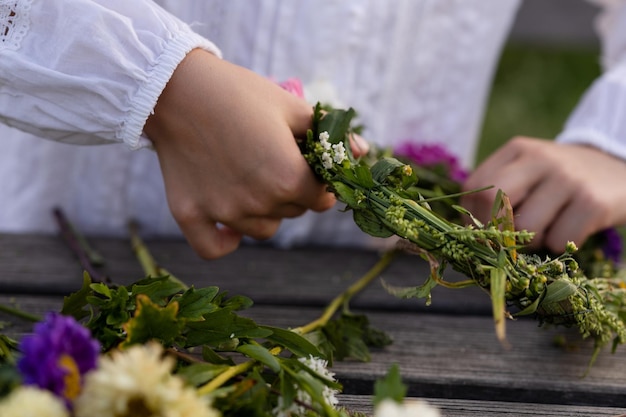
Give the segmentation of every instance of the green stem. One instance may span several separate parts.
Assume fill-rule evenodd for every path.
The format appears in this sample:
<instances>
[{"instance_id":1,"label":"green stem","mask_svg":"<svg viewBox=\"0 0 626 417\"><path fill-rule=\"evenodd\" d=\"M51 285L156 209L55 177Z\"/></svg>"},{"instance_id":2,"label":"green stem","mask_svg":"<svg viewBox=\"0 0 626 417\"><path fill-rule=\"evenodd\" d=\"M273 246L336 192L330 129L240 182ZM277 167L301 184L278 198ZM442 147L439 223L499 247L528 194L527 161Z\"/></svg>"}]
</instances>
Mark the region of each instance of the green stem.
<instances>
[{"instance_id":1,"label":"green stem","mask_svg":"<svg viewBox=\"0 0 626 417\"><path fill-rule=\"evenodd\" d=\"M177 281L183 288L187 289L189 287L164 268L161 267L156 261L143 241L140 237L138 232L139 226L135 221L129 221L128 228L130 236L132 249L146 276L151 277L162 277L167 275L173 280Z\"/></svg>"},{"instance_id":2,"label":"green stem","mask_svg":"<svg viewBox=\"0 0 626 417\"><path fill-rule=\"evenodd\" d=\"M294 332L300 334L306 334L323 326L332 318L339 308L347 302L356 294L360 292L388 266L398 252L394 249L383 254L380 260L361 278L333 300L326 308L321 316L317 319L304 326L293 329ZM258 362L251 360L230 367L206 384L201 387L197 391L199 395L205 395L209 394L217 389L234 377L247 371ZM275 347L269 351L274 355L278 355L282 351L282 347Z\"/></svg>"},{"instance_id":3,"label":"green stem","mask_svg":"<svg viewBox=\"0 0 626 417\"><path fill-rule=\"evenodd\" d=\"M42 320L42 318L32 314L25 312L21 310L3 305L0 304L0 311L13 316L29 321L34 322L38 322Z\"/></svg>"},{"instance_id":4,"label":"green stem","mask_svg":"<svg viewBox=\"0 0 626 417\"><path fill-rule=\"evenodd\" d=\"M240 374L245 372L251 368L255 363L255 361L248 361L243 363L230 367L226 370L214 378L206 384L198 388L197 392L199 396L207 395L211 393L220 387L232 378Z\"/></svg>"},{"instance_id":5,"label":"green stem","mask_svg":"<svg viewBox=\"0 0 626 417\"><path fill-rule=\"evenodd\" d=\"M373 279L379 276L382 271L389 265L398 252L395 250L385 252L380 260L361 278L342 293L337 296L326 308L321 316L317 319L303 326L293 329L293 331L299 334L307 334L327 324L341 306L350 300L353 296L361 291L369 285Z\"/></svg>"},{"instance_id":6,"label":"green stem","mask_svg":"<svg viewBox=\"0 0 626 417\"><path fill-rule=\"evenodd\" d=\"M201 396L210 394L234 377L247 371L258 362L254 360L250 360L230 367L207 383L199 388L198 387L197 393ZM283 350L279 347L272 348L269 352L275 356L279 354Z\"/></svg>"}]
</instances>

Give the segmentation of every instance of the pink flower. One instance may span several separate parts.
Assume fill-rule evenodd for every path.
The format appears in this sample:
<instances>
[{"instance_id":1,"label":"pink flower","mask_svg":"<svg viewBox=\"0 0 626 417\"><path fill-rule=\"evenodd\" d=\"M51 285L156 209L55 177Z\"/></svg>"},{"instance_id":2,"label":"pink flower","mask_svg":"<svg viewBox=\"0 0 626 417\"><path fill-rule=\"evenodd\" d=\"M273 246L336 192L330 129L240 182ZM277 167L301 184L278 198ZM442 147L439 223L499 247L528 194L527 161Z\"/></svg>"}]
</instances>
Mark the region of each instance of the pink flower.
<instances>
[{"instance_id":1,"label":"pink flower","mask_svg":"<svg viewBox=\"0 0 626 417\"><path fill-rule=\"evenodd\" d=\"M292 77L284 81L277 84L287 91L300 98L304 98L304 94L302 82L298 78Z\"/></svg>"}]
</instances>

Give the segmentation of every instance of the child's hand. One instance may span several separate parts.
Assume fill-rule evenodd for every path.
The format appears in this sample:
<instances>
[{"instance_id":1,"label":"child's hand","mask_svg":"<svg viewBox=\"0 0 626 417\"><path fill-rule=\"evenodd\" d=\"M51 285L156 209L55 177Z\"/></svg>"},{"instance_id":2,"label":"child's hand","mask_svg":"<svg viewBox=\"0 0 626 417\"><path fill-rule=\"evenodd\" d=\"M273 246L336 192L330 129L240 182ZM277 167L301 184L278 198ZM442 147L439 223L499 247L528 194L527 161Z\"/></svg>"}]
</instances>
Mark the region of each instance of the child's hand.
<instances>
[{"instance_id":1,"label":"child's hand","mask_svg":"<svg viewBox=\"0 0 626 417\"><path fill-rule=\"evenodd\" d=\"M311 126L312 106L283 90L272 82L241 67L232 64L202 50L193 50L181 63L170 80L145 128L158 154L164 179L170 209L193 249L203 258L215 258L228 254L237 248L243 235L259 239L269 238L276 232L282 218L299 216L309 209L323 211L333 206L335 199L315 177L296 144L295 137L303 137Z\"/></svg>"},{"instance_id":2,"label":"child's hand","mask_svg":"<svg viewBox=\"0 0 626 417\"><path fill-rule=\"evenodd\" d=\"M568 240L580 245L592 234L605 228L626 224L626 187L623 182L626 177L626 162L592 147L560 143L523 137L519 137L512 140L497 151L476 169L464 185L465 191L494 184L493 189L465 196L461 204L482 221L488 221L497 189L502 189L509 197L514 210L516 229L526 229L536 233L531 246L536 247L545 247L556 253L563 251Z\"/></svg>"}]
</instances>

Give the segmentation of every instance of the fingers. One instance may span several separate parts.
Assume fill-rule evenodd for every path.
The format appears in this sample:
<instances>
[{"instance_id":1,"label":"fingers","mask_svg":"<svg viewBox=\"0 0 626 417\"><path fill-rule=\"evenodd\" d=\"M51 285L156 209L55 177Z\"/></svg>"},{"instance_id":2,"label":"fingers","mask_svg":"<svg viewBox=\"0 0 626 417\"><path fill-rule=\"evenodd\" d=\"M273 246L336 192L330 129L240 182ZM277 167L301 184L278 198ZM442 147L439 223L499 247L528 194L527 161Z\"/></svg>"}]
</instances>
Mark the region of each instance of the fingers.
<instances>
[{"instance_id":1,"label":"fingers","mask_svg":"<svg viewBox=\"0 0 626 417\"><path fill-rule=\"evenodd\" d=\"M517 138L497 151L480 166L468 179L463 186L463 190L467 191L488 186L494 186L487 190L466 195L462 200L462 204L476 217L482 221L488 221L497 192L501 190L507 194L516 213L518 206L530 196L546 177L546 171L551 166L528 149L535 144L526 138ZM542 207L540 202L537 206Z\"/></svg>"},{"instance_id":2,"label":"fingers","mask_svg":"<svg viewBox=\"0 0 626 417\"><path fill-rule=\"evenodd\" d=\"M242 234L227 227L218 227L216 223L207 222L203 224L193 223L187 227L180 225L182 231L191 247L201 258L208 259L215 259L226 255L236 250L239 246L242 238Z\"/></svg>"},{"instance_id":3,"label":"fingers","mask_svg":"<svg viewBox=\"0 0 626 417\"><path fill-rule=\"evenodd\" d=\"M288 107L284 112L286 116L286 123L293 133L293 136L302 138L306 137L307 130L312 128L313 114L313 107L304 100L294 96L291 94L283 90L281 94L287 95L286 100L286 104Z\"/></svg>"},{"instance_id":4,"label":"fingers","mask_svg":"<svg viewBox=\"0 0 626 417\"><path fill-rule=\"evenodd\" d=\"M295 202L308 209L318 212L323 212L333 207L336 203L336 199L334 195L328 191L326 185L321 184L313 174L313 173L310 169L310 175L303 179L303 186L302 190L308 190L302 193L293 200Z\"/></svg>"},{"instance_id":5,"label":"fingers","mask_svg":"<svg viewBox=\"0 0 626 417\"><path fill-rule=\"evenodd\" d=\"M544 182L540 183L530 191L525 199L519 204L514 204L515 221L517 230L527 230L535 232L535 236L530 245L532 247L537 248L545 246L547 236L549 229L562 215L562 211L570 202L571 195L570 190L561 183L555 178L549 178ZM563 242L560 249L563 250L565 242Z\"/></svg>"},{"instance_id":6,"label":"fingers","mask_svg":"<svg viewBox=\"0 0 626 417\"><path fill-rule=\"evenodd\" d=\"M613 218L613 211L608 203L599 196L603 193L598 191L599 195L591 191L578 189L566 206L558 215L546 233L543 244L554 252L562 252L567 241L572 241L579 246L583 244L587 238L596 232L612 226L617 223Z\"/></svg>"},{"instance_id":7,"label":"fingers","mask_svg":"<svg viewBox=\"0 0 626 417\"><path fill-rule=\"evenodd\" d=\"M617 184L626 174L626 163L596 149L578 145L567 145L531 138L516 138L487 160L463 186L466 190L492 184L496 189L466 196L461 203L479 219L487 221L497 189L502 189L510 198L515 216L516 229L526 229L536 234L530 246L535 248L544 247L556 253L562 252L567 242L573 241L580 246L593 233L616 224L623 223L625 216L622 203L626 198L626 192Z\"/></svg>"},{"instance_id":8,"label":"fingers","mask_svg":"<svg viewBox=\"0 0 626 417\"><path fill-rule=\"evenodd\" d=\"M249 218L238 221L232 225L224 225L209 221L205 222L202 226L196 223L189 227L185 227L181 225L181 229L186 238L193 249L199 256L205 259L215 259L226 255L236 250L239 246L244 234L258 240L264 240L268 239L275 234L280 225L280 220L268 218Z\"/></svg>"},{"instance_id":9,"label":"fingers","mask_svg":"<svg viewBox=\"0 0 626 417\"><path fill-rule=\"evenodd\" d=\"M364 138L357 134L351 134L350 137L350 146L354 157L358 158L365 155L369 152L370 146L368 142Z\"/></svg>"}]
</instances>

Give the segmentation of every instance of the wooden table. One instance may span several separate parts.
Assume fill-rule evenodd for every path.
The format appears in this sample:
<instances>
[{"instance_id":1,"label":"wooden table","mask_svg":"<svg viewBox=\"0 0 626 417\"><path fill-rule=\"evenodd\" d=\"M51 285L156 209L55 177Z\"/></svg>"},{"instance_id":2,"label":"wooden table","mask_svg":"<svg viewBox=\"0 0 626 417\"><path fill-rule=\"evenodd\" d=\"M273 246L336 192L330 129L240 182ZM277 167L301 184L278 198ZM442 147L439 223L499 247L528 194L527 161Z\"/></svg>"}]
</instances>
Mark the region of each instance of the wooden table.
<instances>
[{"instance_id":1,"label":"wooden table","mask_svg":"<svg viewBox=\"0 0 626 417\"><path fill-rule=\"evenodd\" d=\"M523 319L507 322L507 336L512 348L506 350L496 340L488 295L477 289L452 290L435 288L431 306L425 306L424 300L400 300L386 293L377 281L355 299L352 305L353 311L366 313L373 325L388 332L394 341L389 347L374 351L370 363L352 361L336 362L332 369L344 387L341 403L354 409L370 413L373 382L384 375L393 363L399 364L403 379L409 388L409 396L425 398L440 408L444 416L615 416L626 414L626 346L620 347L614 355L604 350L587 376L583 378L592 350L591 342L582 342L574 329L539 328L535 320ZM244 313L263 324L287 327L302 325L319 316L324 306L371 267L380 256L376 252L346 249L309 248L285 251L261 246L243 246L236 253L215 261L200 261L183 240L147 240L148 247L161 265L187 283L199 286L216 285L232 294L251 296L256 304ZM59 309L64 296L81 287L82 269L72 253L57 236L0 235L0 303L12 305L36 313ZM118 283L130 283L142 277L143 273L125 239L90 238L90 242L103 254L107 262L105 272ZM398 285L418 285L427 275L427 266L419 258L407 255L396 260L381 276L391 283ZM28 331L31 325L0 313L0 321L12 323L3 331L18 336ZM555 344L557 338L565 337L567 347Z\"/></svg>"}]
</instances>

